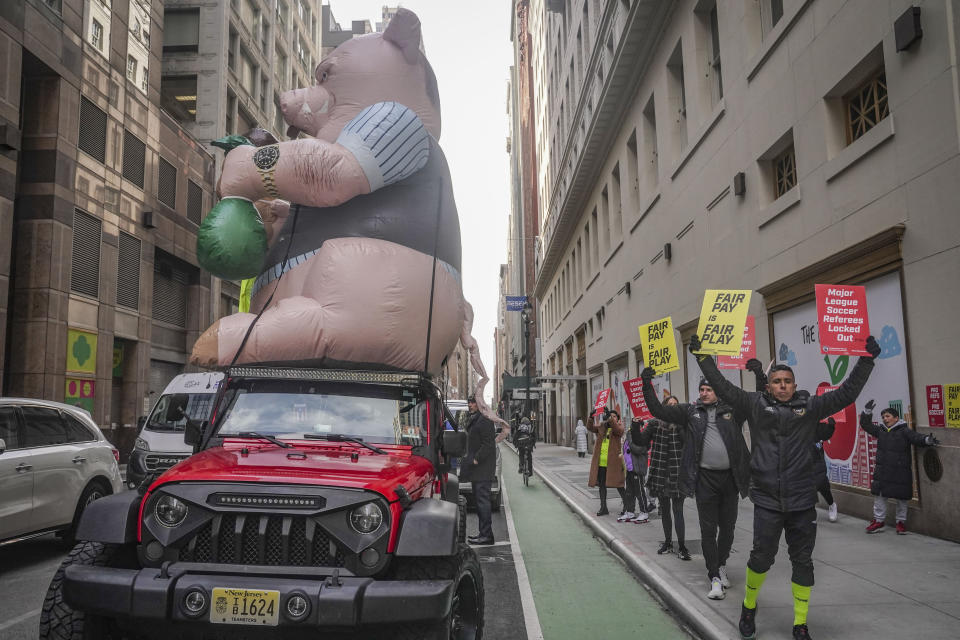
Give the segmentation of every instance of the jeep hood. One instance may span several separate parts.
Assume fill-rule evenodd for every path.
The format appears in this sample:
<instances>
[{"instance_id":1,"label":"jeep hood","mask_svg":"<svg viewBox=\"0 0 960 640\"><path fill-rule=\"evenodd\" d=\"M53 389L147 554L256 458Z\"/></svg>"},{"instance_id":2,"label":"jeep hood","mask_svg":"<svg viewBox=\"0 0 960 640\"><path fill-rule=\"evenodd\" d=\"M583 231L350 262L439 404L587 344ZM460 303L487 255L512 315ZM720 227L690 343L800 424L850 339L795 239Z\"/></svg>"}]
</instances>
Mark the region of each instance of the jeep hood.
<instances>
[{"instance_id":1,"label":"jeep hood","mask_svg":"<svg viewBox=\"0 0 960 640\"><path fill-rule=\"evenodd\" d=\"M385 456L351 444L321 445L295 443L295 447L283 448L270 444L252 442L245 445L230 443L201 452L174 466L155 481L150 488L151 493L159 485L176 482L242 482L345 487L376 491L392 502L397 499L394 489L401 484L411 495L433 479L433 465L425 458L412 454L408 448L379 446L387 451Z\"/></svg>"}]
</instances>

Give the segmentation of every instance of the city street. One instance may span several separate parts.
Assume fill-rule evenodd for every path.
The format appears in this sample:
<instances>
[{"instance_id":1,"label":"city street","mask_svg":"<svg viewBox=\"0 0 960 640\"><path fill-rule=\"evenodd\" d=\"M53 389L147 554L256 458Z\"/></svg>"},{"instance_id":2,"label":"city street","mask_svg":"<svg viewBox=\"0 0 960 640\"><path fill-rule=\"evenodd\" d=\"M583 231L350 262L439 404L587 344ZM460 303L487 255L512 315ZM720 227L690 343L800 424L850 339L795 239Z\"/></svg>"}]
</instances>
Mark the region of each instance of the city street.
<instances>
[{"instance_id":1,"label":"city street","mask_svg":"<svg viewBox=\"0 0 960 640\"><path fill-rule=\"evenodd\" d=\"M484 574L486 603L484 639L493 640L571 640L589 637L602 628L604 637L633 637L637 634L665 640L680 640L692 637L633 576L621 561L608 552L561 500L536 477L525 488L515 471L517 460L510 447L503 446L505 499L502 511L492 514L496 545L477 548ZM0 613L0 638L7 640L35 640L46 587L66 553L56 537L48 536L0 549L0 593L5 594L5 605ZM468 534L476 533L476 512L468 513Z\"/></svg>"}]
</instances>

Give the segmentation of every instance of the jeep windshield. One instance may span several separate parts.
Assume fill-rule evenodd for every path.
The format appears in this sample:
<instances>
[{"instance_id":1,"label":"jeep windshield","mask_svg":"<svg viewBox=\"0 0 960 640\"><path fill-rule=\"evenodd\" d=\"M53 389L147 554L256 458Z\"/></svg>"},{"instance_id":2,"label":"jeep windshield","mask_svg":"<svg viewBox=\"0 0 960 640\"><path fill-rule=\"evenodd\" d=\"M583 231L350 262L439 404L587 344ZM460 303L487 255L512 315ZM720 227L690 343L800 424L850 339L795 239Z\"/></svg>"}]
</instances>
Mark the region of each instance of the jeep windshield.
<instances>
[{"instance_id":1,"label":"jeep windshield","mask_svg":"<svg viewBox=\"0 0 960 640\"><path fill-rule=\"evenodd\" d=\"M359 439L366 443L418 446L426 439L426 399L419 390L398 386L274 380L239 380L226 391L225 405L216 435L223 438L253 432L282 440L327 439L331 441L342 440L344 436Z\"/></svg>"},{"instance_id":2,"label":"jeep windshield","mask_svg":"<svg viewBox=\"0 0 960 640\"><path fill-rule=\"evenodd\" d=\"M192 420L201 422L209 419L215 397L214 393L197 393L195 394L169 394L161 396L145 424L146 429L154 431L184 431L188 417Z\"/></svg>"}]
</instances>

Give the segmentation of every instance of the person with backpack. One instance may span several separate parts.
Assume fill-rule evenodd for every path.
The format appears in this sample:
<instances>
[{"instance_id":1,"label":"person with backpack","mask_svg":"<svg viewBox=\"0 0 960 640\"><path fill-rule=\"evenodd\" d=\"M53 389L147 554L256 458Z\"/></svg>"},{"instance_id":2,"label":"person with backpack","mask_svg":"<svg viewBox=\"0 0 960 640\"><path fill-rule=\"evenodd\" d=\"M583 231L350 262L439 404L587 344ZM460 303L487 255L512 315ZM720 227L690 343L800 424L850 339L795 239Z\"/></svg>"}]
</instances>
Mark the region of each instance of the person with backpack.
<instances>
[{"instance_id":1,"label":"person with backpack","mask_svg":"<svg viewBox=\"0 0 960 640\"><path fill-rule=\"evenodd\" d=\"M524 416L520 422L513 440L518 452L519 462L518 473L523 473L525 461L532 475L532 451L535 447L536 435L530 420L528 417Z\"/></svg>"},{"instance_id":2,"label":"person with backpack","mask_svg":"<svg viewBox=\"0 0 960 640\"><path fill-rule=\"evenodd\" d=\"M938 446L941 442L931 434L924 435L912 429L900 417L896 408L888 407L881 411L881 425L876 425L871 421L876 402L872 399L865 404L865 408L860 417L860 425L863 430L877 439L877 457L871 485L871 492L874 496L873 519L866 528L866 533L873 534L884 530L889 498L897 501L896 515L896 534L906 535L907 506L913 495L912 446Z\"/></svg>"}]
</instances>

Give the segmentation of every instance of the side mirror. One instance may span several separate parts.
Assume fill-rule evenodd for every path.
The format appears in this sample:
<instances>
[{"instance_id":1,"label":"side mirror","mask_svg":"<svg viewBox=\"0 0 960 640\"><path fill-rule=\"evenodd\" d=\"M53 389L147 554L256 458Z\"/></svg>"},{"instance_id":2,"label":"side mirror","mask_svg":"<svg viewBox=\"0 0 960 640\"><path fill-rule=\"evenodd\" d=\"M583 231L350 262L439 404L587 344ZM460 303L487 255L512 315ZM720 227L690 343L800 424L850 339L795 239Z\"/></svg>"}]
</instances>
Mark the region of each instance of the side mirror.
<instances>
[{"instance_id":1,"label":"side mirror","mask_svg":"<svg viewBox=\"0 0 960 640\"><path fill-rule=\"evenodd\" d=\"M465 432L453 431L442 431L442 446L445 456L449 458L459 458L466 454L467 450L467 435Z\"/></svg>"},{"instance_id":2,"label":"side mirror","mask_svg":"<svg viewBox=\"0 0 960 640\"><path fill-rule=\"evenodd\" d=\"M142 430L145 424L146 424L147 416L139 416L137 420L137 429L138 433Z\"/></svg>"},{"instance_id":3,"label":"side mirror","mask_svg":"<svg viewBox=\"0 0 960 640\"><path fill-rule=\"evenodd\" d=\"M0 439L0 455L1 455L5 452L6 448L5 440L4 439Z\"/></svg>"},{"instance_id":4,"label":"side mirror","mask_svg":"<svg viewBox=\"0 0 960 640\"><path fill-rule=\"evenodd\" d=\"M207 421L200 422L187 418L184 434L184 440L185 444L196 447L201 441L204 432L208 423Z\"/></svg>"}]
</instances>

